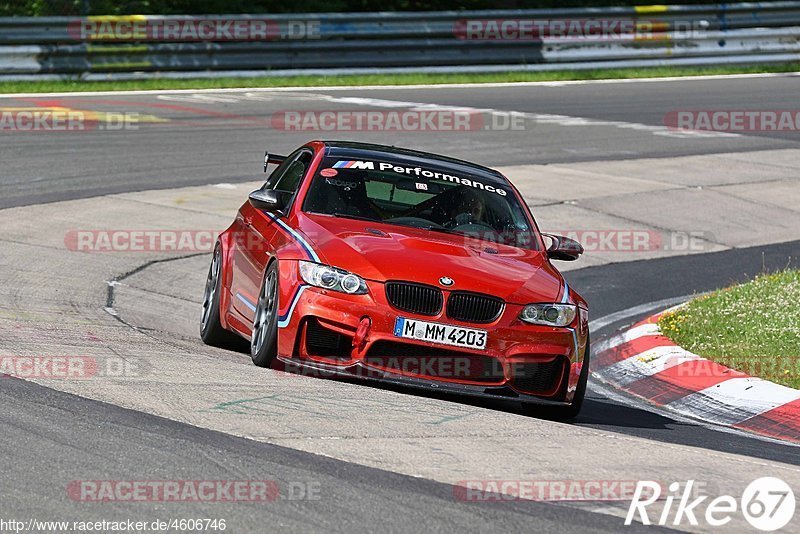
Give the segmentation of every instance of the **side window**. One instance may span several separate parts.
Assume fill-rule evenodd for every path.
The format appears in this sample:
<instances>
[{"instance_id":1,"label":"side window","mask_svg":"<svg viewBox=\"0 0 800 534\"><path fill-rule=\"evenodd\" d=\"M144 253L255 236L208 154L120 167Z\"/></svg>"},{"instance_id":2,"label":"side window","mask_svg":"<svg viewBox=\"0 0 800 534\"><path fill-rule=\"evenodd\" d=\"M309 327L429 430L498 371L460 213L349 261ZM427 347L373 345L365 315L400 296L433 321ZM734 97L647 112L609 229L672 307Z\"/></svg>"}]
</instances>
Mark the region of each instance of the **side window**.
<instances>
[{"instance_id":1,"label":"side window","mask_svg":"<svg viewBox=\"0 0 800 534\"><path fill-rule=\"evenodd\" d=\"M313 153L307 149L302 149L292 154L272 172L263 189L272 189L279 192L285 199L288 206L292 198L298 189L302 179L312 160Z\"/></svg>"},{"instance_id":2,"label":"side window","mask_svg":"<svg viewBox=\"0 0 800 534\"><path fill-rule=\"evenodd\" d=\"M275 185L286 172L289 167L297 158L301 151L298 150L288 156L281 164L276 167L270 175L262 188L263 189L274 189Z\"/></svg>"},{"instance_id":3,"label":"side window","mask_svg":"<svg viewBox=\"0 0 800 534\"><path fill-rule=\"evenodd\" d=\"M307 152L302 152L296 160L292 161L286 169L282 176L277 180L273 188L276 190L289 193L294 193L298 188L301 180L304 175L306 170L311 162L311 153Z\"/></svg>"}]
</instances>

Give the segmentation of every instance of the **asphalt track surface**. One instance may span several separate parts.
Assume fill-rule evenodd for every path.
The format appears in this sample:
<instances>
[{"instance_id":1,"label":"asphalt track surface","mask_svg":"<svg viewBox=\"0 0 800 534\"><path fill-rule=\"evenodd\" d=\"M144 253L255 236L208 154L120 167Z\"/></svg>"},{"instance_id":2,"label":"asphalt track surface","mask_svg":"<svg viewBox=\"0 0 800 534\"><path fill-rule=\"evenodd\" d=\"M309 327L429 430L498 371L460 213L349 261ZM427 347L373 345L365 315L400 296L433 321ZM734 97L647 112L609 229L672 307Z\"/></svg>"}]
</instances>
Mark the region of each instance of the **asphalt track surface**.
<instances>
[{"instance_id":1,"label":"asphalt track surface","mask_svg":"<svg viewBox=\"0 0 800 534\"><path fill-rule=\"evenodd\" d=\"M230 532L326 532L374 532L377 528L389 532L484 532L487 525L512 532L523 532L535 525L540 532L586 531L618 532L620 519L563 507L531 502L483 503L462 503L455 500L452 486L354 465L274 445L257 443L54 391L17 380L8 380L0 391L3 406L2 427L3 510L9 517L88 521L131 517L141 520L206 517L227 518ZM166 479L240 480L262 479L295 484L309 483L320 489L320 499L311 501L289 498L271 503L238 504L234 506L182 503L177 508L166 505L151 508L143 515L141 503L102 503L76 508L75 503L64 502L63 484L52 484L52 470L79 481L88 467L95 472L109 472L124 480L140 480L142 470L147 468L151 480ZM646 530L634 525L631 532Z\"/></svg>"},{"instance_id":2,"label":"asphalt track surface","mask_svg":"<svg viewBox=\"0 0 800 534\"><path fill-rule=\"evenodd\" d=\"M59 519L142 515L142 508L123 504L77 507L63 496L63 478L80 479L87 470L135 480L146 470L149 479L221 479L266 478L291 481L314 480L321 484L325 498L313 501L280 501L267 509L244 505L223 509L236 532L284 529L300 531L450 531L504 530L583 531L620 531L620 518L547 503L458 503L453 498L453 486L349 463L274 445L255 442L86 399L11 378L0 384L2 468L2 509L21 517L48 515ZM661 127L665 113L676 108L753 109L769 101L769 109L792 109L800 82L793 77L757 79L493 88L378 90L304 91L225 101L192 101L143 95L2 99L0 106L43 105L134 110L151 109L174 120L167 124L144 124L136 131L19 133L3 136L1 150L6 169L0 178L0 207L5 208L125 192L254 179L264 148L283 153L318 134L264 128L263 114L295 109L353 109L353 105L340 99L355 97L561 115ZM348 137L419 147L493 165L585 161L732 152L797 147L800 137L784 133L749 135L736 138L706 139L700 143L610 124L593 128L555 128L540 120L531 131L482 131L440 138L432 134L353 134ZM568 282L591 302L594 319L654 301L710 290L770 269L781 268L800 255L800 241L713 253L607 265L568 272ZM593 388L575 425L800 466L800 449L673 418ZM593 332L594 342L637 317L633 315ZM183 516L221 514L199 505L182 504ZM175 516L174 509L152 507L145 518ZM306 95L334 95L335 103ZM591 442L578 445L591 454Z\"/></svg>"},{"instance_id":3,"label":"asphalt track surface","mask_svg":"<svg viewBox=\"0 0 800 534\"><path fill-rule=\"evenodd\" d=\"M0 177L0 208L131 191L252 180L265 149L280 154L318 137L345 137L440 152L493 166L538 163L554 163L752 151L761 149L796 148L800 140L797 132L762 132L734 138L703 139L669 137L636 129L636 125L664 126L666 113L679 109L794 109L799 81L794 75L785 77L578 85L550 85L495 88L328 90L306 90L258 93L244 99L230 93L203 94L193 98L192 94L11 98L0 99L0 107L49 106L159 115L174 122L158 124L142 122L138 130L67 132L16 132L3 138L4 171ZM617 126L583 127L583 121L574 120L571 127L562 127L564 120L527 122L524 131L500 128L448 135L432 132L403 133L286 131L269 127L271 115L296 110L364 110L363 105L346 101L351 97L493 109L620 122Z\"/></svg>"}]
</instances>

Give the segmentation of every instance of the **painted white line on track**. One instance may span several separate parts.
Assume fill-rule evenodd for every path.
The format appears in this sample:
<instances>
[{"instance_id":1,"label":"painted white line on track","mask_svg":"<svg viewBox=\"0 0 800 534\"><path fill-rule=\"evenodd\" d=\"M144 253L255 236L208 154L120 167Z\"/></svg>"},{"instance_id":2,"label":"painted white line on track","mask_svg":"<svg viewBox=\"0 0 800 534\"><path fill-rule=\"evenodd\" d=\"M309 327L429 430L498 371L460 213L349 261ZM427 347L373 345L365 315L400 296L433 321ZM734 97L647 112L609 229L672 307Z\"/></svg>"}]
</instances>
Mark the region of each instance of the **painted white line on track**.
<instances>
[{"instance_id":1,"label":"painted white line on track","mask_svg":"<svg viewBox=\"0 0 800 534\"><path fill-rule=\"evenodd\" d=\"M306 86L254 87L203 89L136 90L55 92L43 93L10 93L0 94L0 98L33 97L98 96L139 95L156 95L206 92L213 93L238 92L242 91L257 92L284 91L335 91L358 90L398 90L476 88L533 87L559 87L567 85L584 85L630 83L644 83L722 80L792 77L800 76L800 72L790 72L788 73L768 73L666 77L552 81L526 82L504 82L437 84L381 85Z\"/></svg>"},{"instance_id":2,"label":"painted white line on track","mask_svg":"<svg viewBox=\"0 0 800 534\"><path fill-rule=\"evenodd\" d=\"M701 294L686 295L677 297L673 297L643 304L613 313L594 320L590 321L589 326L590 330L598 330L604 328L608 325L650 312L661 308L683 303L691 299L703 295Z\"/></svg>"},{"instance_id":3,"label":"painted white line on track","mask_svg":"<svg viewBox=\"0 0 800 534\"><path fill-rule=\"evenodd\" d=\"M330 95L320 94L319 98L333 103L392 109L408 109L414 111L458 111L474 113L484 113L506 117L510 115L527 119L537 124L552 124L563 127L578 127L595 126L612 127L624 130L648 132L656 136L685 139L738 138L740 134L725 132L689 130L682 130L662 125L651 125L640 123L596 119L564 115L548 114L474 107L385 99L369 97L341 97ZM170 99L165 94L158 99Z\"/></svg>"}]
</instances>

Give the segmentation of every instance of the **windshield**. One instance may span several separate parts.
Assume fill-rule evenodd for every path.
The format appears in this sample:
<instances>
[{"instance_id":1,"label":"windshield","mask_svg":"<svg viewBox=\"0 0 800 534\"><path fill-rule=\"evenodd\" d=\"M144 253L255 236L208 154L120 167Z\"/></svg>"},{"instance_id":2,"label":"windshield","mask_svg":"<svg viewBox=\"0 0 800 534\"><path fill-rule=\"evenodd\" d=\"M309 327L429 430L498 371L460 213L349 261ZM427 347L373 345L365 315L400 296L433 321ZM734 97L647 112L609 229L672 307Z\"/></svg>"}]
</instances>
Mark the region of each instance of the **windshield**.
<instances>
[{"instance_id":1,"label":"windshield","mask_svg":"<svg viewBox=\"0 0 800 534\"><path fill-rule=\"evenodd\" d=\"M456 234L522 248L537 249L538 245L524 211L513 192L504 184L493 180L434 167L410 167L406 164L388 161L346 160L338 158L324 158L309 189L303 208L307 212L353 218Z\"/></svg>"}]
</instances>

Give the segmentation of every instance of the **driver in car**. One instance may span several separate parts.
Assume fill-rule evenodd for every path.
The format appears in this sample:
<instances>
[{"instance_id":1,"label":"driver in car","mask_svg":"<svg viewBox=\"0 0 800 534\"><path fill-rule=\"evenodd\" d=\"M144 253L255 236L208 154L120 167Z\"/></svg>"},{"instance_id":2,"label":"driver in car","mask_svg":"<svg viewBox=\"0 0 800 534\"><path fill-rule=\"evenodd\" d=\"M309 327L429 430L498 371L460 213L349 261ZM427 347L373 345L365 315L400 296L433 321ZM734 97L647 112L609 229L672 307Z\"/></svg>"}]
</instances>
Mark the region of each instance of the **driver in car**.
<instances>
[{"instance_id":1,"label":"driver in car","mask_svg":"<svg viewBox=\"0 0 800 534\"><path fill-rule=\"evenodd\" d=\"M451 209L449 226L454 227L481 222L485 209L484 203L478 194L470 189L463 189L461 193Z\"/></svg>"},{"instance_id":2,"label":"driver in car","mask_svg":"<svg viewBox=\"0 0 800 534\"><path fill-rule=\"evenodd\" d=\"M469 187L461 186L446 191L415 206L402 214L401 217L420 217L441 227L450 229L469 224L480 224L486 226L491 226L483 220L486 214L486 206L480 194Z\"/></svg>"}]
</instances>

